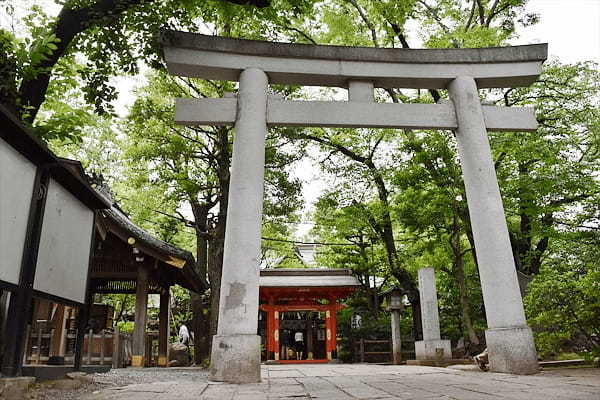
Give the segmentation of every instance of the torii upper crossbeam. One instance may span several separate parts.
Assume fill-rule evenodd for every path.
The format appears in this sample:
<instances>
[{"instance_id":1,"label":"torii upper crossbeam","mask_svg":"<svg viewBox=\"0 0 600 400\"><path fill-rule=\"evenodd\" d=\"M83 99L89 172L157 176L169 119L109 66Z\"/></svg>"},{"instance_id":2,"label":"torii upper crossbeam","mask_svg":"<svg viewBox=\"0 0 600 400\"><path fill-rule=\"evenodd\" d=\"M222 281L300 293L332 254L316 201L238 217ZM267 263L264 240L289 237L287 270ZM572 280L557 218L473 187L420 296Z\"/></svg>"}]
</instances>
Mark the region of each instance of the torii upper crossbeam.
<instances>
[{"instance_id":1,"label":"torii upper crossbeam","mask_svg":"<svg viewBox=\"0 0 600 400\"><path fill-rule=\"evenodd\" d=\"M487 135L487 130L510 131L534 131L537 126L532 110L481 106L477 89L527 86L535 81L547 56L546 44L498 48L413 50L304 45L243 40L169 31L162 38L167 65L172 74L198 78L240 81L237 98L211 99L179 99L176 108L176 122L188 125L235 125L235 131L220 300L218 333L213 339L211 379L239 383L260 381L260 339L257 335L257 324L261 225L264 176L264 144L268 125L295 126L363 127L417 129L455 129L473 231L488 325L486 336L491 367L494 371L526 374L538 372L537 357L531 331L526 322L501 198ZM348 102L303 102L282 100L267 95L268 84L288 84L347 87L349 91ZM451 102L442 104L392 104L374 103L374 87L448 89Z\"/></svg>"}]
</instances>

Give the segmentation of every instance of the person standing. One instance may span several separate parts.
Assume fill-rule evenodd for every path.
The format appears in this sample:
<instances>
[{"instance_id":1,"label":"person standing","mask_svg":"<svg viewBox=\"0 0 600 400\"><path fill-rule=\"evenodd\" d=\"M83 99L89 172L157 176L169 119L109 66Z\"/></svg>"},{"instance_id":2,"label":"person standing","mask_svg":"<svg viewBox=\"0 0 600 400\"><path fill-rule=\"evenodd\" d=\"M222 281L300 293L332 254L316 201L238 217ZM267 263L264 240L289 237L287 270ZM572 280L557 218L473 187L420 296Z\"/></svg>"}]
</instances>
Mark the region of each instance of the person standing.
<instances>
[{"instance_id":1,"label":"person standing","mask_svg":"<svg viewBox=\"0 0 600 400\"><path fill-rule=\"evenodd\" d=\"M294 336L296 355L297 360L303 359L304 345L304 339L303 341L304 336L303 332L299 331L297 331Z\"/></svg>"},{"instance_id":2,"label":"person standing","mask_svg":"<svg viewBox=\"0 0 600 400\"><path fill-rule=\"evenodd\" d=\"M185 345L187 350L188 360L188 365L190 364L192 359L190 351L190 338L189 331L186 325L182 324L180 328L178 336L179 342L180 343Z\"/></svg>"}]
</instances>

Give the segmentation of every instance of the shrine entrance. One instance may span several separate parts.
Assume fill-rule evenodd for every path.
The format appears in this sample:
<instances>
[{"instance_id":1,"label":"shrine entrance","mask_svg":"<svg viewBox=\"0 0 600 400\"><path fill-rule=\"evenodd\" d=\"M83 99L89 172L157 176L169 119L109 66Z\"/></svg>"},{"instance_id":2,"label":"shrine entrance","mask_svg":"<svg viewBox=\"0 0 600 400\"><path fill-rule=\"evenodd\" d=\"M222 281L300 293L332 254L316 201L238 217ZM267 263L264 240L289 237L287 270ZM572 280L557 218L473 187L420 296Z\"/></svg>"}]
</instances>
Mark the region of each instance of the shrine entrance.
<instances>
[{"instance_id":1,"label":"shrine entrance","mask_svg":"<svg viewBox=\"0 0 600 400\"><path fill-rule=\"evenodd\" d=\"M329 360L327 350L326 331L326 327L327 321L326 312L322 312L309 310L300 310L296 311L279 312L279 333L273 335L279 335L279 348L275 350L279 353L279 362L283 363L287 362L291 363L314 362L325 362ZM336 357L329 352L330 357Z\"/></svg>"},{"instance_id":2,"label":"shrine entrance","mask_svg":"<svg viewBox=\"0 0 600 400\"><path fill-rule=\"evenodd\" d=\"M339 301L347 297L359 287L359 281L346 269L272 269L260 271L260 310L267 316L264 325L258 325L265 350L264 358L281 363L312 363L327 362L337 357L336 351L337 343L337 322L336 313L345 306Z\"/></svg>"}]
</instances>

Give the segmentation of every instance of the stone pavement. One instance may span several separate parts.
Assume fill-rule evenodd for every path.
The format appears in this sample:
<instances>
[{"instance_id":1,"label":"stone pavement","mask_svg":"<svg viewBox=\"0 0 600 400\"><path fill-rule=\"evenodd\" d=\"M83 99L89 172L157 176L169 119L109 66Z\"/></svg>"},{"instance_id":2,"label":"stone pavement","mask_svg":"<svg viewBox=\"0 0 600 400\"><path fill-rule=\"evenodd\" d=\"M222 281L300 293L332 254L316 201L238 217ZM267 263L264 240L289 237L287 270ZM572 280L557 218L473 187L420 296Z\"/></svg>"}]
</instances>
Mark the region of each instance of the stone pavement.
<instances>
[{"instance_id":1,"label":"stone pavement","mask_svg":"<svg viewBox=\"0 0 600 400\"><path fill-rule=\"evenodd\" d=\"M446 399L477 400L496 399L533 400L537 399L550 400L600 400L600 369L568 369L545 371L535 376L522 376L417 366L392 366L357 364L326 364L306 365L262 365L263 382L256 384L237 385L208 382L204 379L196 381L171 381L132 385L116 388L104 389L82 398L88 400L207 400L310 399L338 400L347 399Z\"/></svg>"}]
</instances>

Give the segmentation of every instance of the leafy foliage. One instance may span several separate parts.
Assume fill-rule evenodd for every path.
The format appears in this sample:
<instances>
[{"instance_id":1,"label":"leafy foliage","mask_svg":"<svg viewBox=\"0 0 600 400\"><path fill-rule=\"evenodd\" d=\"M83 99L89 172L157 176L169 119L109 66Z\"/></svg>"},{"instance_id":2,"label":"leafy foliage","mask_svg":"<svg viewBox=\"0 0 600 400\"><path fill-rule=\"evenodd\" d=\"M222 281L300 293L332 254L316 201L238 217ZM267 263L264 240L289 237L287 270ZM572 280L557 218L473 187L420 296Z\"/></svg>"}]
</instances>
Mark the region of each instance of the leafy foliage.
<instances>
[{"instance_id":1,"label":"leafy foliage","mask_svg":"<svg viewBox=\"0 0 600 400\"><path fill-rule=\"evenodd\" d=\"M529 292L525 300L528 319L534 330L538 350L546 357L556 356L560 352L576 351L596 356L600 355L600 262L597 256L598 237L597 233L589 233L589 239L579 238L577 248L570 245L576 236L563 239L560 250L545 264L529 286Z\"/></svg>"}]
</instances>

